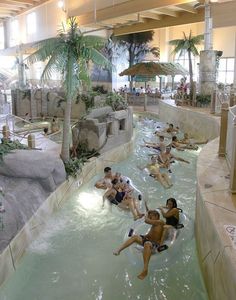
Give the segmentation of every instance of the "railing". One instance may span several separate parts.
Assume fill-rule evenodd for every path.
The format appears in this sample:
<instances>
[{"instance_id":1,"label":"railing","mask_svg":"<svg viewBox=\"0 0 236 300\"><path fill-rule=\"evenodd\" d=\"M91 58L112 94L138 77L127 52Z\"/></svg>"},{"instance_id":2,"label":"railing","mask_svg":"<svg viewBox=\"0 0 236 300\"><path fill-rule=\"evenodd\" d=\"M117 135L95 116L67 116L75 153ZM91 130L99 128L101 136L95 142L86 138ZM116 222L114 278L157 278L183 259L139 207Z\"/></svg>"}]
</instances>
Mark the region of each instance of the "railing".
<instances>
[{"instance_id":1,"label":"railing","mask_svg":"<svg viewBox=\"0 0 236 300\"><path fill-rule=\"evenodd\" d=\"M20 142L26 144L31 148L35 148L35 142L45 139L46 136L34 135L33 132L39 132L42 127L29 121L17 116L10 114L0 117L0 122L3 126L2 130L0 130L5 138L8 138L14 141L16 139ZM53 133L47 135L47 139L48 138L54 142L55 142L54 137L59 134L61 135L62 133L62 128L59 129L59 130ZM23 123L28 125L28 127L26 128L17 128L17 122L23 122L25 122ZM76 125L78 121L74 119L71 119L71 130ZM57 140L57 144L62 142L62 137L61 140ZM42 119L39 116L38 118L34 118L34 121L38 119ZM54 119L49 117L49 121L50 123L50 119ZM47 119L44 121L48 121L48 117ZM50 127L50 124L47 125ZM46 127L47 123L45 126Z\"/></svg>"},{"instance_id":2,"label":"railing","mask_svg":"<svg viewBox=\"0 0 236 300\"><path fill-rule=\"evenodd\" d=\"M232 107L231 107L226 103L225 102L222 106L221 111L221 126L220 133L219 152L219 156L222 156L226 158L230 171L230 189L231 193L236 193L236 105Z\"/></svg>"},{"instance_id":3,"label":"railing","mask_svg":"<svg viewBox=\"0 0 236 300\"><path fill-rule=\"evenodd\" d=\"M212 102L211 112L216 114L220 114L221 112L222 105L225 103L230 104L230 92L222 90L216 89L218 90L214 91L212 97L213 97Z\"/></svg>"}]
</instances>

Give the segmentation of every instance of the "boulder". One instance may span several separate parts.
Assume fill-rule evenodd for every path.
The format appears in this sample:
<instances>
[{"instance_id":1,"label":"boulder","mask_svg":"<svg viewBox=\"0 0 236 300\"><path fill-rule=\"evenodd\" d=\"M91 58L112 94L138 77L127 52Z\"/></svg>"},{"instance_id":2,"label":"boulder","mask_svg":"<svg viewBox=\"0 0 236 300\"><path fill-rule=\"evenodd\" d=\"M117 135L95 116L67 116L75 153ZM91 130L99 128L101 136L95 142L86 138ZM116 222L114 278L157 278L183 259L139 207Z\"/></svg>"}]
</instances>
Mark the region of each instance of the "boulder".
<instances>
[{"instance_id":1,"label":"boulder","mask_svg":"<svg viewBox=\"0 0 236 300\"><path fill-rule=\"evenodd\" d=\"M27 178L31 179L38 180L41 184L46 190L51 191L55 190L57 186L61 183L66 179L66 175L64 165L61 159L50 154L46 152L34 150L17 150L4 156L3 160L0 164L0 174L8 177Z\"/></svg>"}]
</instances>

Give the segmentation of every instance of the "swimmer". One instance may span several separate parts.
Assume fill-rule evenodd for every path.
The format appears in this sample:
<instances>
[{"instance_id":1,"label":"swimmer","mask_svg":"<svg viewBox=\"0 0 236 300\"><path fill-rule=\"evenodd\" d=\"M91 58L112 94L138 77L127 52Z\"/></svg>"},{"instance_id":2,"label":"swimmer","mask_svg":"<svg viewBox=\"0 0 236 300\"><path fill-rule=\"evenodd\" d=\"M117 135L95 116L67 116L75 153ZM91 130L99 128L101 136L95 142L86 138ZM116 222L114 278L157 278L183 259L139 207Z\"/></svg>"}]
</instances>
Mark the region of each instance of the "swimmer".
<instances>
[{"instance_id":1,"label":"swimmer","mask_svg":"<svg viewBox=\"0 0 236 300\"><path fill-rule=\"evenodd\" d=\"M167 146L165 151L158 154L157 159L159 164L163 167L168 169L170 168L170 164L176 160L187 163L189 164L190 162L180 157L178 157L174 155L171 153L171 148Z\"/></svg>"},{"instance_id":2,"label":"swimmer","mask_svg":"<svg viewBox=\"0 0 236 300\"><path fill-rule=\"evenodd\" d=\"M159 143L151 143L144 140L143 140L145 144L140 146L144 147L151 148L152 148L156 150L163 151L165 151L166 146L164 142L165 137L163 136L159 136Z\"/></svg>"},{"instance_id":3,"label":"swimmer","mask_svg":"<svg viewBox=\"0 0 236 300\"><path fill-rule=\"evenodd\" d=\"M151 163L146 165L144 168L140 168L142 171L145 167L146 168L149 170L151 176L153 177L162 184L164 188L169 188L173 186L172 182L171 181L166 173L161 173L160 170L160 166L157 162L157 160L155 156L152 156L151 159Z\"/></svg>"},{"instance_id":4,"label":"swimmer","mask_svg":"<svg viewBox=\"0 0 236 300\"><path fill-rule=\"evenodd\" d=\"M199 145L208 143L208 139L201 141L197 141L189 138L189 137L188 133L184 133L184 138L180 140L179 139L179 143L184 144L193 144L198 145L199 143Z\"/></svg>"},{"instance_id":5,"label":"swimmer","mask_svg":"<svg viewBox=\"0 0 236 300\"><path fill-rule=\"evenodd\" d=\"M161 238L163 233L164 223L161 219L160 221L160 215L157 211L153 210L149 210L145 217L145 223L151 225L151 227L149 231L146 235L135 235L130 238L124 243L121 246L118 250L114 251L113 254L117 256L125 249L130 246L134 243L136 243L143 246L143 262L144 266L142 271L137 277L142 280L148 275L148 269L149 263L151 256L154 251L158 250L159 247L161 242Z\"/></svg>"},{"instance_id":6,"label":"swimmer","mask_svg":"<svg viewBox=\"0 0 236 300\"><path fill-rule=\"evenodd\" d=\"M198 150L198 146L193 144L181 144L176 136L173 136L172 139L172 147L178 149L176 150L184 151L185 149L192 150Z\"/></svg>"},{"instance_id":7,"label":"swimmer","mask_svg":"<svg viewBox=\"0 0 236 300\"><path fill-rule=\"evenodd\" d=\"M179 127L174 128L173 124L169 124L169 127L167 128L162 131L155 131L154 134L158 136L163 135L164 137L164 134L167 138L168 137L170 136L166 136L165 133L172 135L178 133L179 131Z\"/></svg>"},{"instance_id":8,"label":"swimmer","mask_svg":"<svg viewBox=\"0 0 236 300\"><path fill-rule=\"evenodd\" d=\"M112 186L111 181L113 180L114 176L112 173L112 171L110 167L105 167L104 170L104 178L99 180L95 183L95 187L99 189L103 189L106 190L106 189L111 187Z\"/></svg>"},{"instance_id":9,"label":"swimmer","mask_svg":"<svg viewBox=\"0 0 236 300\"><path fill-rule=\"evenodd\" d=\"M173 198L168 198L166 202L166 207L161 207L159 208L163 217L166 219L166 224L164 225L163 232L161 240L161 245L163 245L163 241L165 240L168 229L172 227L172 226L175 227L178 225L179 221L179 210L177 207L177 203L175 199ZM167 207L167 211L165 210Z\"/></svg>"},{"instance_id":10,"label":"swimmer","mask_svg":"<svg viewBox=\"0 0 236 300\"><path fill-rule=\"evenodd\" d=\"M113 179L112 182L112 186L103 196L103 208L104 206L105 200L107 200L112 204L114 204L123 209L129 209L133 215L135 221L136 220L140 218L143 217L143 214L139 212L139 210L136 204L136 200L135 199L130 193L125 193L127 192L123 191L123 187L119 181L117 180L119 179Z\"/></svg>"}]
</instances>

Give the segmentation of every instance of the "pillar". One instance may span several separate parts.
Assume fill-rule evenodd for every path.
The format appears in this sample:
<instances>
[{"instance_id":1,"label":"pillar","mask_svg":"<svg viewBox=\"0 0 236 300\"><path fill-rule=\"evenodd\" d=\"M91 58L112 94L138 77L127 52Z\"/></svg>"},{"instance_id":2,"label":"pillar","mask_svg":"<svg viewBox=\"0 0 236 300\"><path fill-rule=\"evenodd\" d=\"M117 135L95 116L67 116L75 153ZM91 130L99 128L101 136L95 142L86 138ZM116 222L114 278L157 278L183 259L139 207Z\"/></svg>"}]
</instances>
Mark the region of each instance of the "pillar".
<instances>
[{"instance_id":1,"label":"pillar","mask_svg":"<svg viewBox=\"0 0 236 300\"><path fill-rule=\"evenodd\" d=\"M27 138L28 142L28 147L31 149L35 148L35 135L33 134L29 134Z\"/></svg>"},{"instance_id":2,"label":"pillar","mask_svg":"<svg viewBox=\"0 0 236 300\"><path fill-rule=\"evenodd\" d=\"M211 50L205 50L200 52L200 58L199 73L200 93L204 95L211 95L214 90L215 90L216 86L216 59L217 51Z\"/></svg>"},{"instance_id":3,"label":"pillar","mask_svg":"<svg viewBox=\"0 0 236 300\"><path fill-rule=\"evenodd\" d=\"M228 114L228 105L227 103L223 103L222 105L221 112L221 121L220 132L219 149L218 155L221 157L226 155L226 144L227 132Z\"/></svg>"}]
</instances>

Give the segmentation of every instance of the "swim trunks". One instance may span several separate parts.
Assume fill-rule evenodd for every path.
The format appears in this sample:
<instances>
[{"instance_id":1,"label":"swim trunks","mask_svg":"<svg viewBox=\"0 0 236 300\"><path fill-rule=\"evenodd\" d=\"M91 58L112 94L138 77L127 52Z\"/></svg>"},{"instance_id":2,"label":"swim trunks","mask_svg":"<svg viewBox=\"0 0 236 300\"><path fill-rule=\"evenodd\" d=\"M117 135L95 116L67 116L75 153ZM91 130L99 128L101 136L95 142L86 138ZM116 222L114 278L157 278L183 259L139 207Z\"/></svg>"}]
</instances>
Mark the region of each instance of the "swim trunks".
<instances>
[{"instance_id":1,"label":"swim trunks","mask_svg":"<svg viewBox=\"0 0 236 300\"><path fill-rule=\"evenodd\" d=\"M143 235L140 235L140 236L142 239L142 245L143 247L146 242L150 242L152 245L153 249L159 249L157 248L161 245L157 243L149 240L148 238Z\"/></svg>"}]
</instances>

